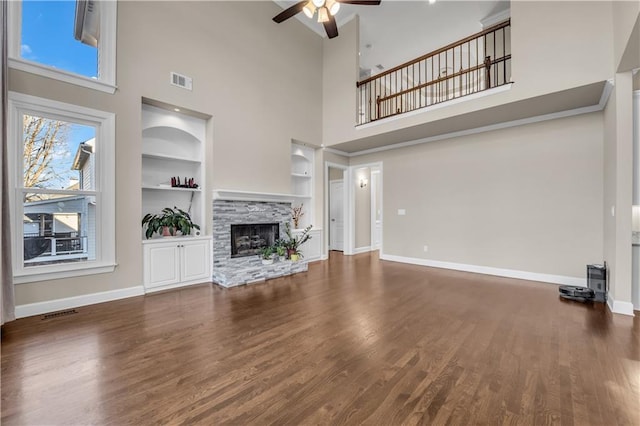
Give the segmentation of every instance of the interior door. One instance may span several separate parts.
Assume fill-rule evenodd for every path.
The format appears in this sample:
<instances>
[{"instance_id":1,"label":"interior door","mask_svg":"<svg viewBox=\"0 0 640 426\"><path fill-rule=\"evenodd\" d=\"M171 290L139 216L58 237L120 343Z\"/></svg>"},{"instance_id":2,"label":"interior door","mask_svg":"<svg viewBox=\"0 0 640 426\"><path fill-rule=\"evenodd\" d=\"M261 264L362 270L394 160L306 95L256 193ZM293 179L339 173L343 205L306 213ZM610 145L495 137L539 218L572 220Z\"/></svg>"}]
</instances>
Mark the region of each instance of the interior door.
<instances>
[{"instance_id":1,"label":"interior door","mask_svg":"<svg viewBox=\"0 0 640 426\"><path fill-rule=\"evenodd\" d=\"M330 181L330 198L329 202L330 208L330 249L342 251L344 250L344 186L343 181Z\"/></svg>"}]
</instances>

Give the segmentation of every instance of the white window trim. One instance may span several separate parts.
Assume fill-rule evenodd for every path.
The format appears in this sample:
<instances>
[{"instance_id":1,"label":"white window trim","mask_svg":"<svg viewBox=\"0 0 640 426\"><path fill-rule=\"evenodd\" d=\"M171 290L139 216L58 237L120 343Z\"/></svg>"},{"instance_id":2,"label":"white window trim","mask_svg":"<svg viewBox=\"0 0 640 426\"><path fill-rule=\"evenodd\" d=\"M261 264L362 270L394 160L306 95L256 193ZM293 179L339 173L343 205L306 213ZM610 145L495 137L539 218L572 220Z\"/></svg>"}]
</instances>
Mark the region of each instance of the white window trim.
<instances>
[{"instance_id":1,"label":"white window trim","mask_svg":"<svg viewBox=\"0 0 640 426\"><path fill-rule=\"evenodd\" d=\"M99 78L95 79L59 69L22 58L21 51L22 1L9 1L8 6L9 38L9 59L8 64L10 68L88 88L112 94L117 90L116 81L116 44L117 22L117 0L100 0L100 20L101 32L98 44L98 70Z\"/></svg>"},{"instance_id":2,"label":"white window trim","mask_svg":"<svg viewBox=\"0 0 640 426\"><path fill-rule=\"evenodd\" d=\"M8 102L8 127L9 134L8 155L15 160L9 162L9 184L12 189L10 193L10 210L13 217L14 229L23 229L22 209L18 203L21 198L23 188L17 184L22 181L22 147L18 145L22 140L22 114L37 114L81 124L96 126L96 137L100 146L96 159L95 190L99 197L99 207L96 213L96 259L83 262L23 267L23 236L21 231L12 233L12 252L14 283L18 284L22 283L111 272L116 268L115 257L115 114L9 91Z\"/></svg>"}]
</instances>

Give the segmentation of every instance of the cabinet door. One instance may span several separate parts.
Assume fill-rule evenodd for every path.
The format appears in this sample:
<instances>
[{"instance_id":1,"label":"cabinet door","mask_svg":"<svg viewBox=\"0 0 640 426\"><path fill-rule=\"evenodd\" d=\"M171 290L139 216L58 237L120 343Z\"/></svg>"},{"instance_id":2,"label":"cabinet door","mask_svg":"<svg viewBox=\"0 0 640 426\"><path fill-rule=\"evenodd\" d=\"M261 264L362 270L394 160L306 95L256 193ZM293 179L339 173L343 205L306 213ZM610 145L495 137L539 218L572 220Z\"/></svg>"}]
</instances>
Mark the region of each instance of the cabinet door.
<instances>
[{"instance_id":1,"label":"cabinet door","mask_svg":"<svg viewBox=\"0 0 640 426\"><path fill-rule=\"evenodd\" d=\"M202 282L211 281L211 261L210 240L203 240L199 241L193 241L181 243L182 273L181 281L188 282L198 280Z\"/></svg>"},{"instance_id":2,"label":"cabinet door","mask_svg":"<svg viewBox=\"0 0 640 426\"><path fill-rule=\"evenodd\" d=\"M155 244L145 246L145 287L150 288L173 284L180 282L180 260L178 243L168 243L166 244Z\"/></svg>"},{"instance_id":3,"label":"cabinet door","mask_svg":"<svg viewBox=\"0 0 640 426\"><path fill-rule=\"evenodd\" d=\"M309 261L320 260L322 253L322 234L321 230L311 230L310 234L312 238L302 245L300 248L304 256L305 260Z\"/></svg>"}]
</instances>

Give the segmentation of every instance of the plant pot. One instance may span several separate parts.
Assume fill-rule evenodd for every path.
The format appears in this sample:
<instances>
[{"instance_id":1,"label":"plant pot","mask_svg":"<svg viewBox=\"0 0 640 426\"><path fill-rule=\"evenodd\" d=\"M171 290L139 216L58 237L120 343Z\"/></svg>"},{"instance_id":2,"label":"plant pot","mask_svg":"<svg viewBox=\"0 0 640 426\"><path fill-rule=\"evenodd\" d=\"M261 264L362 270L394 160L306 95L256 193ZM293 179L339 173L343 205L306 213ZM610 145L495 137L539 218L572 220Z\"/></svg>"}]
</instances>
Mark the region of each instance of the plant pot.
<instances>
[{"instance_id":1,"label":"plant pot","mask_svg":"<svg viewBox=\"0 0 640 426\"><path fill-rule=\"evenodd\" d=\"M274 260L273 258L269 259L262 259L262 264L264 265L268 265L273 264Z\"/></svg>"},{"instance_id":2,"label":"plant pot","mask_svg":"<svg viewBox=\"0 0 640 426\"><path fill-rule=\"evenodd\" d=\"M162 236L165 237L171 236L175 236L175 229L173 229L173 234L171 231L172 231L172 228L171 228L167 226L163 226L162 231Z\"/></svg>"},{"instance_id":3,"label":"plant pot","mask_svg":"<svg viewBox=\"0 0 640 426\"><path fill-rule=\"evenodd\" d=\"M299 254L291 254L290 256L290 260L295 262L299 260Z\"/></svg>"}]
</instances>

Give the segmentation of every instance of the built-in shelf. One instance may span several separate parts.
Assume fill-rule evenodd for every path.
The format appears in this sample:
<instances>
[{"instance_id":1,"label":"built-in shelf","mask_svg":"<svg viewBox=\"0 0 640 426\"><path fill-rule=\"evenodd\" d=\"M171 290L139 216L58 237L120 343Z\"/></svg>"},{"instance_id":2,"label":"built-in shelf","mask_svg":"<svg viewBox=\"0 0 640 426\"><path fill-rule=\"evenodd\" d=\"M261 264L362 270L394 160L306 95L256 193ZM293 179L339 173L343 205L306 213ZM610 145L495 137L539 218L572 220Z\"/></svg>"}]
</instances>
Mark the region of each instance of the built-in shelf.
<instances>
[{"instance_id":1,"label":"built-in shelf","mask_svg":"<svg viewBox=\"0 0 640 426\"><path fill-rule=\"evenodd\" d=\"M314 187L314 176L315 152L314 148L296 143L292 143L291 148L291 168L290 172L291 180L291 191L294 196L294 205L303 205L303 210L304 214L301 220L300 226L304 228L308 225L314 223L314 201L313 197Z\"/></svg>"},{"instance_id":2,"label":"built-in shelf","mask_svg":"<svg viewBox=\"0 0 640 426\"><path fill-rule=\"evenodd\" d=\"M183 188L179 187L161 186L146 185L142 185L142 189L149 190L154 190L175 191L200 192L201 192L201 188Z\"/></svg>"},{"instance_id":3,"label":"built-in shelf","mask_svg":"<svg viewBox=\"0 0 640 426\"><path fill-rule=\"evenodd\" d=\"M146 153L142 153L142 158L156 159L160 160L177 161L190 162L199 164L201 162L199 159L187 158L172 155L160 154Z\"/></svg>"},{"instance_id":4,"label":"built-in shelf","mask_svg":"<svg viewBox=\"0 0 640 426\"><path fill-rule=\"evenodd\" d=\"M293 177L300 178L311 179L312 177L311 175L296 173L291 173L292 178Z\"/></svg>"},{"instance_id":5,"label":"built-in shelf","mask_svg":"<svg viewBox=\"0 0 640 426\"><path fill-rule=\"evenodd\" d=\"M143 103L141 107L142 118L141 153L142 185L141 184L142 216L148 213L157 214L167 207L177 207L189 213L194 223L205 229L204 175L205 165L203 161L206 130L206 121L202 119ZM171 187L170 182L175 177L182 181L193 178L198 188ZM145 230L141 228L143 238Z\"/></svg>"}]
</instances>

